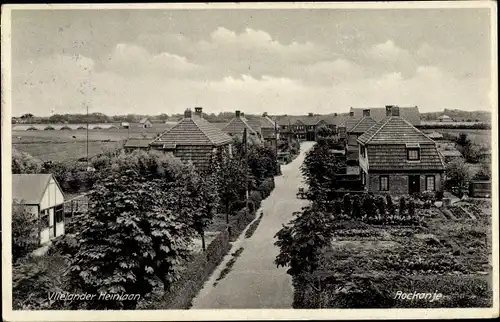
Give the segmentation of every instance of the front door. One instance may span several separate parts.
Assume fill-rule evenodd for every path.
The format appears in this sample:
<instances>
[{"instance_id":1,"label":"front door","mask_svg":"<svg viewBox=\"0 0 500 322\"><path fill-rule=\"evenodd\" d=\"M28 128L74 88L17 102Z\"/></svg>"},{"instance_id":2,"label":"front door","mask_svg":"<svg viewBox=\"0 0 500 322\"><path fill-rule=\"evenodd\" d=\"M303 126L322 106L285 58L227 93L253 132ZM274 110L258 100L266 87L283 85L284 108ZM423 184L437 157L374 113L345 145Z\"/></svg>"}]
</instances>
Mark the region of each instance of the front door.
<instances>
[{"instance_id":1,"label":"front door","mask_svg":"<svg viewBox=\"0 0 500 322\"><path fill-rule=\"evenodd\" d=\"M410 175L409 178L409 194L415 193L419 193L420 191L420 176L418 175Z\"/></svg>"}]
</instances>

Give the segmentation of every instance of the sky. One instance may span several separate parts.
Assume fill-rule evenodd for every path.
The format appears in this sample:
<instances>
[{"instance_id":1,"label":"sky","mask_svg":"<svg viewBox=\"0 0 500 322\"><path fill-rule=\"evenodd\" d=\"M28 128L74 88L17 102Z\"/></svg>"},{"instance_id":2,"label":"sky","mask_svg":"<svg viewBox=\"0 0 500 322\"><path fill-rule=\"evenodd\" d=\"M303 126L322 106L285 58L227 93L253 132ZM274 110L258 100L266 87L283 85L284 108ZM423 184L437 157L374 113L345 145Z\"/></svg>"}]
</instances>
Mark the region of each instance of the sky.
<instances>
[{"instance_id":1,"label":"sky","mask_svg":"<svg viewBox=\"0 0 500 322\"><path fill-rule=\"evenodd\" d=\"M347 112L350 107L381 107L387 105L418 106L421 112L438 111L445 109L490 110L491 72L490 22L489 9L293 9L159 10L136 9L132 10L12 10L12 116L28 113L45 116L55 113L85 113L87 105L90 112L100 112L108 115L133 113L138 114L182 113L186 109L201 105L206 113L240 110L248 114L294 114Z\"/></svg>"}]
</instances>

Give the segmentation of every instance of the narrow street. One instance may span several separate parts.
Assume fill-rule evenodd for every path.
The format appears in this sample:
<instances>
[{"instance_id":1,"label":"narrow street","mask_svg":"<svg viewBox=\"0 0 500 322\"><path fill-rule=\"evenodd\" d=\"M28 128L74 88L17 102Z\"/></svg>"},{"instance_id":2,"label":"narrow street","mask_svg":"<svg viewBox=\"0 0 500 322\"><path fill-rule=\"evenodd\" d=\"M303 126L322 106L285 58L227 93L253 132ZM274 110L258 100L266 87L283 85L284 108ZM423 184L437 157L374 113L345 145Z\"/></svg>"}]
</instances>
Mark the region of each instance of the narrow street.
<instances>
[{"instance_id":1,"label":"narrow street","mask_svg":"<svg viewBox=\"0 0 500 322\"><path fill-rule=\"evenodd\" d=\"M276 187L272 193L262 204L261 209L264 215L257 229L251 238L247 239L243 236L234 243L231 253L243 246L243 251L226 277L218 282L217 287L212 285L231 257L229 254L214 272L201 291L193 301L193 309L225 309L238 308L255 309L259 308L280 309L292 307L293 293L291 278L286 272L286 268L277 268L274 261L279 249L274 245L274 236L281 229L282 225L288 223L293 217L293 212L300 210L308 201L295 198L299 187L304 185L300 169L307 151L313 146L314 142L303 142L301 146L301 151L298 157L290 164L282 166L282 176L275 178Z\"/></svg>"}]
</instances>

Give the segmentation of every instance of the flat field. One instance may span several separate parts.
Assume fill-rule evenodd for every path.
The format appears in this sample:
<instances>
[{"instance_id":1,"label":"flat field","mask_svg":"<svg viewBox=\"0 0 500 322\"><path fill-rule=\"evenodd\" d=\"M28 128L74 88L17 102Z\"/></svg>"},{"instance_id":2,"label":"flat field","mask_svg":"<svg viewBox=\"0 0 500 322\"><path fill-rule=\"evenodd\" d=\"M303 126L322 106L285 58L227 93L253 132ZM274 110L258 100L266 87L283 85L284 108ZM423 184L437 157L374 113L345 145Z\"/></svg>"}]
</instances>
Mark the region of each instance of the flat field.
<instances>
[{"instance_id":1,"label":"flat field","mask_svg":"<svg viewBox=\"0 0 500 322\"><path fill-rule=\"evenodd\" d=\"M86 156L86 148L87 130L38 130L36 131L12 131L12 146L19 151L26 152L43 161L60 161L70 159L78 159ZM128 138L153 138L171 127L171 124L153 124L151 128L112 129L106 130L89 130L88 134L89 146L89 157L108 151L122 148Z\"/></svg>"},{"instance_id":2,"label":"flat field","mask_svg":"<svg viewBox=\"0 0 500 322\"><path fill-rule=\"evenodd\" d=\"M442 134L447 133L457 136L461 133L466 133L469 138L470 138L472 142L483 146L491 149L491 139L492 135L491 130L471 129L424 129L423 132L429 134L427 133L437 132Z\"/></svg>"}]
</instances>

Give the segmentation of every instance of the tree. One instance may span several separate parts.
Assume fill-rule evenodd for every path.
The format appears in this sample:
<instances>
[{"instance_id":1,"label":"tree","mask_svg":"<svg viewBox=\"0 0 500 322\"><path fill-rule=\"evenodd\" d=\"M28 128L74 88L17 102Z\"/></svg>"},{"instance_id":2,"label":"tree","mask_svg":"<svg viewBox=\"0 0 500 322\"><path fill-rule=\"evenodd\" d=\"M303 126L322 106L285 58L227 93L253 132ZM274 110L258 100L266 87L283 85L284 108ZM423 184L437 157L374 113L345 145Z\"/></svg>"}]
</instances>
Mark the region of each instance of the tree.
<instances>
[{"instance_id":1,"label":"tree","mask_svg":"<svg viewBox=\"0 0 500 322\"><path fill-rule=\"evenodd\" d=\"M13 148L12 151L12 174L34 174L41 173L42 169L43 162L33 157L29 154L25 152L21 152Z\"/></svg>"},{"instance_id":2,"label":"tree","mask_svg":"<svg viewBox=\"0 0 500 322\"><path fill-rule=\"evenodd\" d=\"M245 183L245 169L240 160L231 157L224 152L221 158L217 162L215 166L215 176L217 180L218 193L220 198L221 205L223 206L226 216L226 223L229 224L229 215L233 204L243 196L246 190Z\"/></svg>"},{"instance_id":3,"label":"tree","mask_svg":"<svg viewBox=\"0 0 500 322\"><path fill-rule=\"evenodd\" d=\"M156 151L138 151L130 154L123 154L114 159L106 175L99 176L89 203L89 212L80 219L79 250L71 259L71 285L76 290L91 293L97 292L139 294L143 297L148 296L154 288L162 285L165 290L179 277L179 263L190 255L190 243L196 232L191 223L195 216L189 195L191 182L186 182L192 175L191 168L184 165L174 158ZM102 309L122 308L131 310L137 305L137 301L104 301L97 299L83 303L83 308Z\"/></svg>"},{"instance_id":4,"label":"tree","mask_svg":"<svg viewBox=\"0 0 500 322\"><path fill-rule=\"evenodd\" d=\"M27 210L23 204L13 201L12 210L12 255L13 263L24 257L36 249L39 244L39 239L37 225L37 220L36 216L29 212Z\"/></svg>"},{"instance_id":5,"label":"tree","mask_svg":"<svg viewBox=\"0 0 500 322\"><path fill-rule=\"evenodd\" d=\"M331 200L335 198L335 191L337 187L336 182L336 175L339 168L342 167L342 163L338 161L334 155L326 144L317 143L307 154L303 164L301 167L301 171L305 178L305 180L309 187L309 194L311 199Z\"/></svg>"},{"instance_id":6,"label":"tree","mask_svg":"<svg viewBox=\"0 0 500 322\"><path fill-rule=\"evenodd\" d=\"M449 190L458 192L460 198L463 192L467 190L467 185L470 180L470 173L468 168L463 159L456 159L449 162L446 166L446 176L445 187Z\"/></svg>"},{"instance_id":7,"label":"tree","mask_svg":"<svg viewBox=\"0 0 500 322\"><path fill-rule=\"evenodd\" d=\"M313 206L303 208L301 213L292 220L289 224L284 226L276 235L277 240L274 244L279 247L280 251L275 260L278 267L289 267L287 273L295 277L305 274L312 273L317 269L322 253L322 249L330 244L333 233L331 217L327 215L318 208Z\"/></svg>"},{"instance_id":8,"label":"tree","mask_svg":"<svg viewBox=\"0 0 500 322\"><path fill-rule=\"evenodd\" d=\"M474 175L473 179L476 180L491 180L491 164L488 162L482 161L481 164L480 170Z\"/></svg>"}]
</instances>

